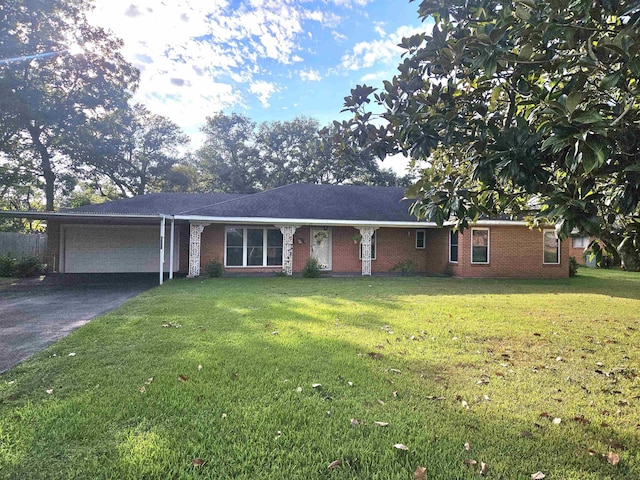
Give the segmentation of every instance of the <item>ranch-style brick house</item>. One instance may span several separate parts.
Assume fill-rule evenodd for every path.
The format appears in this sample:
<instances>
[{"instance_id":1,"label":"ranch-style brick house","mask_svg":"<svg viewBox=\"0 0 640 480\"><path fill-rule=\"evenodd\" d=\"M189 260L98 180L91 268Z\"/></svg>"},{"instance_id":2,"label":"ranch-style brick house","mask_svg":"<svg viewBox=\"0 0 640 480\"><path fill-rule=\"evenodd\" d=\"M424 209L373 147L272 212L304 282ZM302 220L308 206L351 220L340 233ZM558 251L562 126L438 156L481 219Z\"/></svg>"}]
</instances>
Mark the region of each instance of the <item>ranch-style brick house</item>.
<instances>
[{"instance_id":1,"label":"ranch-style brick house","mask_svg":"<svg viewBox=\"0 0 640 480\"><path fill-rule=\"evenodd\" d=\"M417 274L474 277L566 278L569 273L569 242L558 242L554 228L531 229L524 222L508 220L480 220L462 233L417 219L408 212L412 201L405 199L403 188L343 185L293 184L253 194L219 194L156 193L58 212L0 212L0 215L47 220L50 269L63 274L122 273L158 272L160 282L175 275L199 276L207 262L219 260L228 273L259 274L283 272L289 275L301 272L309 256L317 258L325 271L331 274L358 275L387 274L398 264L410 261L417 267Z\"/></svg>"}]
</instances>

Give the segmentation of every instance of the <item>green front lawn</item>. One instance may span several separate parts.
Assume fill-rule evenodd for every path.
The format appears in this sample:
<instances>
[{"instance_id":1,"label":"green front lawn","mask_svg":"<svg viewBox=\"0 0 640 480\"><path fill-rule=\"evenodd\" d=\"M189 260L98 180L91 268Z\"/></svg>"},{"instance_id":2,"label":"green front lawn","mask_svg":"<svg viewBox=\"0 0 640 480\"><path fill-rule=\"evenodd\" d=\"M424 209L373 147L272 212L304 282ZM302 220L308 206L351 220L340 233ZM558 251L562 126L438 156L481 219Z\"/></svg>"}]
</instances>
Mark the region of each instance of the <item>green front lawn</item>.
<instances>
[{"instance_id":1,"label":"green front lawn","mask_svg":"<svg viewBox=\"0 0 640 480\"><path fill-rule=\"evenodd\" d=\"M539 470L549 479L640 479L640 274L581 269L576 279L541 281L467 280L444 278L226 278L206 280L175 280L131 300L121 308L94 321L22 365L0 376L0 478L125 478L306 479L325 478L412 479L417 466L425 466L428 479L477 479L484 462L487 478L528 479ZM338 459L341 466L326 468Z\"/></svg>"}]
</instances>

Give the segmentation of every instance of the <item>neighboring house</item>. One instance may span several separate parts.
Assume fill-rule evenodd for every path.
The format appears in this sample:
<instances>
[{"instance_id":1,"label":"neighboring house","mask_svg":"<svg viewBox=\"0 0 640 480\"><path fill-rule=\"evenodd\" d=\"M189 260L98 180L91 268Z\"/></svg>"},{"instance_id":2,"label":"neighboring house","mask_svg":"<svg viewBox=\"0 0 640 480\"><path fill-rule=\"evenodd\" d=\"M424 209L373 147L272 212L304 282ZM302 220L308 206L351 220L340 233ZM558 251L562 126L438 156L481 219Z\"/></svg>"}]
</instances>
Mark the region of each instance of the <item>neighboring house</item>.
<instances>
[{"instance_id":1,"label":"neighboring house","mask_svg":"<svg viewBox=\"0 0 640 480\"><path fill-rule=\"evenodd\" d=\"M462 234L453 231L450 226L440 227L431 222L419 221L408 212L412 201L404 198L404 189L388 187L294 184L250 195L157 193L54 213L32 212L0 212L4 216L47 219L49 253L53 270L62 273L101 273L160 272L161 283L164 274L198 276L206 262L218 260L232 273L300 273L310 255L316 257L327 272L335 274L382 274L390 272L397 264L410 261L417 267L417 273L428 275L450 275L462 277L568 278L569 242L558 242L553 228L539 230L528 228L524 222L505 220L480 220Z\"/></svg>"},{"instance_id":2,"label":"neighboring house","mask_svg":"<svg viewBox=\"0 0 640 480\"><path fill-rule=\"evenodd\" d=\"M576 232L577 233L572 232L569 240L570 244L569 253L570 257L574 257L579 264L584 266L589 263L588 267L589 266L595 266L594 262L587 262L588 258L585 258L585 251L587 251L591 241L590 237Z\"/></svg>"}]
</instances>

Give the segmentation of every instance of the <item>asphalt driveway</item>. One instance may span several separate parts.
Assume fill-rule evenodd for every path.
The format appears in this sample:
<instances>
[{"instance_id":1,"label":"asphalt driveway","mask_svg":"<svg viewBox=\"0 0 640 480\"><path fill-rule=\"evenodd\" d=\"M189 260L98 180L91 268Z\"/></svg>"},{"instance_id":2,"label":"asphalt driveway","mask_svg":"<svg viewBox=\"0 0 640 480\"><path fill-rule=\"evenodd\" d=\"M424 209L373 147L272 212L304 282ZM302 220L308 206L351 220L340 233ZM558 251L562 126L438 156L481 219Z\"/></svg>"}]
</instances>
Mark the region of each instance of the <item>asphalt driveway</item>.
<instances>
[{"instance_id":1,"label":"asphalt driveway","mask_svg":"<svg viewBox=\"0 0 640 480\"><path fill-rule=\"evenodd\" d=\"M130 298L156 285L158 280L145 280L133 282L117 282L88 284L84 283L73 285L23 285L17 288L7 288L0 290L0 373L25 360L35 353L67 335L75 329L85 324L95 317L119 306Z\"/></svg>"}]
</instances>

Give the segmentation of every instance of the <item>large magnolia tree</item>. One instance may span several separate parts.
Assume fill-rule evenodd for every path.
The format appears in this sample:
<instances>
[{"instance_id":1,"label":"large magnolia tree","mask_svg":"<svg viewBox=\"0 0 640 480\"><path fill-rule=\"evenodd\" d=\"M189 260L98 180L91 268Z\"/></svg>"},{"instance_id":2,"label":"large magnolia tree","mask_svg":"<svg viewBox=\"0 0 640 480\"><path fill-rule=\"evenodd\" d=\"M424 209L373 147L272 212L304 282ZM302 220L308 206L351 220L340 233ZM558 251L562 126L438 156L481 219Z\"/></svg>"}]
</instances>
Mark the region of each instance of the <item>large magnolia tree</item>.
<instances>
[{"instance_id":1,"label":"large magnolia tree","mask_svg":"<svg viewBox=\"0 0 640 480\"><path fill-rule=\"evenodd\" d=\"M372 144L380 155L403 152L423 174L408 194L418 197L413 212L441 223L453 218L462 229L480 215L500 213L526 214L535 222L557 222L560 238L566 238L574 228L603 240L621 258L628 269L640 270L640 6L636 0L547 0L424 0L419 7L419 16L424 20L425 32L403 40L404 57L396 75L379 91L365 85L356 87L345 100L345 107L354 117L341 125L357 145ZM381 115L383 122L372 120Z\"/></svg>"}]
</instances>

